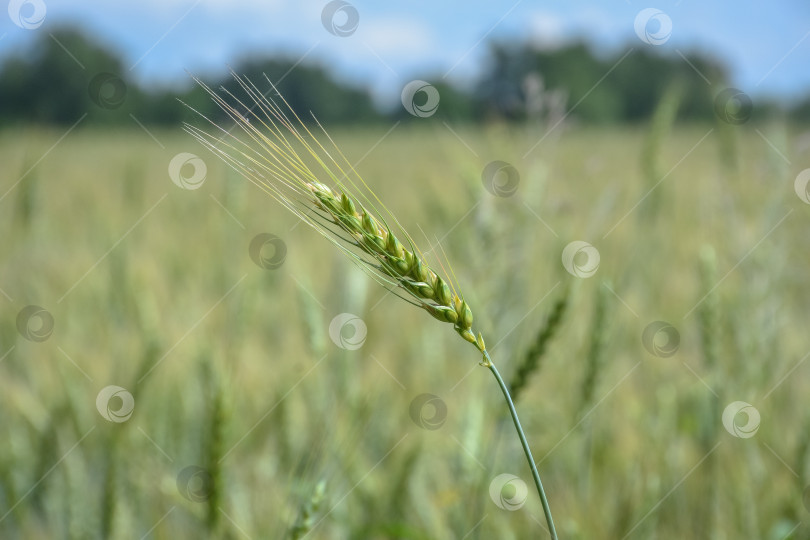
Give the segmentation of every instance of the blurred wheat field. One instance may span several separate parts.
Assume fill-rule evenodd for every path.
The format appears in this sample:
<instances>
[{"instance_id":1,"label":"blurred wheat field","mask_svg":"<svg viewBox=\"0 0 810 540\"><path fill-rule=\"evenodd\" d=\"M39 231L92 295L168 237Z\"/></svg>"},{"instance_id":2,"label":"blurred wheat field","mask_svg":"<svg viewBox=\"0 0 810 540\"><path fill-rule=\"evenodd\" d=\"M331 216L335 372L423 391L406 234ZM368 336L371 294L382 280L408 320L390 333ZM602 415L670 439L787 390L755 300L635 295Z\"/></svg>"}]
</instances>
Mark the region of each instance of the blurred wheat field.
<instances>
[{"instance_id":1,"label":"blurred wheat field","mask_svg":"<svg viewBox=\"0 0 810 540\"><path fill-rule=\"evenodd\" d=\"M0 201L2 321L0 325L0 535L4 538L286 538L301 523L309 538L544 538L542 510L534 492L517 511L501 509L490 495L491 481L503 472L531 481L497 388L468 345L423 314L388 295L322 239L180 132L156 131L153 138L135 128L113 134L78 129L60 141L63 131L30 129L0 132ZM808 206L794 193L794 179L803 167L797 132L777 122L741 132L725 125L679 127L656 150L663 178L646 178L641 167L646 129L566 127L525 154L545 132L512 126L423 128L407 124L331 133L357 169L426 250L441 242L503 374L509 379L559 299L568 293L566 314L517 402L562 538L766 538L810 538L802 496L808 480L809 418L805 403L810 247ZM207 176L198 190L182 190L171 182L166 167L179 152L194 152L206 162ZM596 247L601 261L594 276L580 279L565 271L560 254L575 239ZM512 163L521 175L513 197L495 197L484 187L480 173L493 159ZM329 324L340 313L353 313L367 325L367 339L357 350L341 349L330 339ZM135 398L132 416L121 422L105 420L96 405L98 393L112 384L127 390ZM753 437L736 437L723 425L722 412L736 400L754 405L762 419ZM43 306L54 318L53 334L41 343L23 339L17 315L27 305ZM252 238L270 232L287 246L279 268L261 269L248 253ZM674 355L655 356L644 344L643 330L656 321L667 321L680 337ZM440 399L415 412L413 403L425 393Z\"/></svg>"}]
</instances>

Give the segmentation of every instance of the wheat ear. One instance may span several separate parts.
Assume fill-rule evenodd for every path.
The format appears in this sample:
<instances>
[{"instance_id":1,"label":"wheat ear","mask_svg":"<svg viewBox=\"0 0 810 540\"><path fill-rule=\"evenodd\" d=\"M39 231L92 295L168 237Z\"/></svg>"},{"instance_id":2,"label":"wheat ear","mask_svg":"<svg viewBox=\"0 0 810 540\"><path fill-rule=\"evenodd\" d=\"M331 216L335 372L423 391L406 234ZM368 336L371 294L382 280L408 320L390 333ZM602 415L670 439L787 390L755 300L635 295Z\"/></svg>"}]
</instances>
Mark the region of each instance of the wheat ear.
<instances>
[{"instance_id":1,"label":"wheat ear","mask_svg":"<svg viewBox=\"0 0 810 540\"><path fill-rule=\"evenodd\" d=\"M312 529L316 523L315 518L325 497L326 484L325 480L320 480L315 486L308 500L305 501L300 508L298 517L296 521L289 531L289 535L290 540L298 540L304 538Z\"/></svg>"},{"instance_id":2,"label":"wheat ear","mask_svg":"<svg viewBox=\"0 0 810 540\"><path fill-rule=\"evenodd\" d=\"M540 370L540 362L545 355L548 346L563 321L568 304L570 288L566 288L553 307L544 324L539 331L533 343L524 355L524 359L515 372L509 385L514 400L517 401L523 389L528 383L530 376Z\"/></svg>"},{"instance_id":3,"label":"wheat ear","mask_svg":"<svg viewBox=\"0 0 810 540\"><path fill-rule=\"evenodd\" d=\"M190 124L186 124L184 129L258 187L268 193L350 256L361 268L386 287L425 310L437 320L453 324L457 333L481 352L485 349L483 337L472 332L473 315L467 303L454 285L431 268L410 237L359 177L336 146L341 162L334 159L289 106L281 95L277 94L281 104L274 99L265 97L248 79L234 74L235 79L249 98L250 107L223 88L224 97L214 92L201 81L197 81L249 139L246 143L204 117L222 136L218 137ZM388 213L387 221L378 208ZM298 122L293 123L287 112ZM324 184L330 180L334 187Z\"/></svg>"},{"instance_id":4,"label":"wheat ear","mask_svg":"<svg viewBox=\"0 0 810 540\"><path fill-rule=\"evenodd\" d=\"M267 78L275 97L267 97L248 78L232 73L247 98L245 102L223 87L220 95L199 80L195 79L247 139L242 140L189 106L212 127L213 134L186 122L184 129L248 180L278 201L350 257L362 270L402 299L423 309L440 322L450 323L462 338L474 345L483 356L481 363L493 373L504 395L540 496L552 540L557 537L546 496L508 389L492 361L481 333L476 336L472 329L473 315L458 286L431 267L399 222L361 178L320 124L314 120L329 142L338 160L319 141Z\"/></svg>"}]
</instances>

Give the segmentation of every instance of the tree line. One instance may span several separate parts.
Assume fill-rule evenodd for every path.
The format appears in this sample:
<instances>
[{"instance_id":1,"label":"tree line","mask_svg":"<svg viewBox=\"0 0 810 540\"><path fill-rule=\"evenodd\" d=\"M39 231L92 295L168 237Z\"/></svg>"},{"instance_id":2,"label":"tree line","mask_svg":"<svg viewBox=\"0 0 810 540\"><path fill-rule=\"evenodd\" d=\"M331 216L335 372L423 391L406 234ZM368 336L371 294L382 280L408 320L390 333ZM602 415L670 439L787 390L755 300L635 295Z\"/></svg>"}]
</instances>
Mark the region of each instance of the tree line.
<instances>
[{"instance_id":1,"label":"tree line","mask_svg":"<svg viewBox=\"0 0 810 540\"><path fill-rule=\"evenodd\" d=\"M561 117L571 111L570 118L585 123L629 123L647 120L668 88L677 85L680 97L678 116L680 120L704 120L716 114L718 94L727 87L728 71L722 62L698 52L675 56L639 47L601 56L585 43L576 43L553 50L541 50L524 43L490 42L487 65L479 79L463 88L424 76L439 104L428 111L418 108L432 97L422 90L406 98L414 100L411 108L402 105L381 111L365 88L342 82L326 66L277 57L251 57L235 63L233 70L252 79L259 87L269 87L263 77L280 82L279 88L296 111L314 111L320 120L328 124L380 122L428 115L455 121L479 122L495 119L522 121L543 115ZM132 116L146 125L176 125L188 116L178 98L215 120L223 117L199 87L191 85L182 90L145 88L131 80L121 58L76 29L64 28L42 37L29 48L7 57L0 65L0 122L4 125L19 123L71 124L86 111L88 123L107 125L131 123ZM778 113L805 122L810 121L810 96L800 103L786 106L778 102L758 100L751 113L762 118ZM218 80L205 80L212 87L233 85L227 75Z\"/></svg>"}]
</instances>

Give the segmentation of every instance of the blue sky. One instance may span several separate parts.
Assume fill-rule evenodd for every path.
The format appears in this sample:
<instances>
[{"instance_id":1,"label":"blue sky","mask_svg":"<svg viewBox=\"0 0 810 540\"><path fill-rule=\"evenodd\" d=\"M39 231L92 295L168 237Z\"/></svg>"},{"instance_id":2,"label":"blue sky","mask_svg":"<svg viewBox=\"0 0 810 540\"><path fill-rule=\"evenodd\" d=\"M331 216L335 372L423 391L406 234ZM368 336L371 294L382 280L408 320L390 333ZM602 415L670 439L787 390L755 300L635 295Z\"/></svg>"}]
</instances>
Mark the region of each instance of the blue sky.
<instances>
[{"instance_id":1,"label":"blue sky","mask_svg":"<svg viewBox=\"0 0 810 540\"><path fill-rule=\"evenodd\" d=\"M9 7L31 17L39 1L44 8L44 21L36 29L20 29L9 16L0 18L0 57L24 48L39 33L47 33L60 24L74 24L117 50L126 60L131 75L140 82L161 85L187 82L186 69L202 75L224 72L228 64L247 54L283 54L295 60L317 61L330 67L339 77L370 88L381 101L396 99L403 86L415 78L434 80L442 78L462 84L475 77L486 60L486 40L520 38L551 48L580 38L607 52L620 52L630 47L652 47L678 53L699 48L725 61L732 70L733 83L751 96L766 94L795 99L810 93L810 3L805 0L780 0L768 2L673 0L653 4L636 0L609 0L600 2L546 1L465 2L428 0L388 1L349 0L360 18L356 31L346 38L329 34L320 18L327 1L242 0L234 3L223 0L11 0ZM663 12L673 23L669 39L659 46L643 42L634 31L634 21L641 10L653 7Z\"/></svg>"}]
</instances>

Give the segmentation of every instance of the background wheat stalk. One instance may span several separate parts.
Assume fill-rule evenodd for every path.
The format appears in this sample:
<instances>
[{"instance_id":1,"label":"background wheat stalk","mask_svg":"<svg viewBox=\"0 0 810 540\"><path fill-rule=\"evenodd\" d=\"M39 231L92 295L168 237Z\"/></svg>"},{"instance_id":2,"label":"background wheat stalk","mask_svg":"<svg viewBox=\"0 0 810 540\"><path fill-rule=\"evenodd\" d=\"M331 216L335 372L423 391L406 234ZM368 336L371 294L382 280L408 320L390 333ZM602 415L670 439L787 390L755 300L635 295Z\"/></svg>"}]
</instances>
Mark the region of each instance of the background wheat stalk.
<instances>
[{"instance_id":1,"label":"background wheat stalk","mask_svg":"<svg viewBox=\"0 0 810 540\"><path fill-rule=\"evenodd\" d=\"M313 120L330 144L331 153L314 135L267 78L271 90L277 98L269 97L249 80L234 73L234 78L245 95L242 99L223 87L219 94L199 80L195 79L235 124L234 129L246 139L234 134L190 107L209 124L210 131L185 122L184 129L248 180L273 197L349 256L354 263L379 283L402 299L423 309L439 321L452 324L455 331L483 354L481 364L492 372L502 391L531 470L552 538L557 536L547 499L537 469L507 386L492 361L481 333L476 336L472 329L473 315L456 281L448 279L429 266L413 239L357 173L328 134L313 116ZM443 271L445 265L439 258L439 264ZM452 267L446 262L452 276Z\"/></svg>"}]
</instances>

